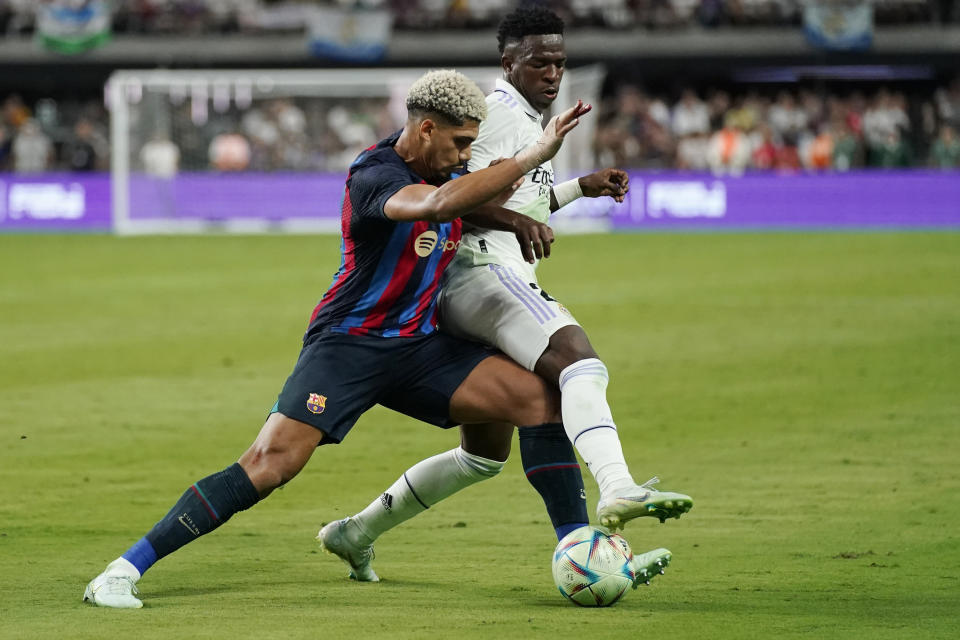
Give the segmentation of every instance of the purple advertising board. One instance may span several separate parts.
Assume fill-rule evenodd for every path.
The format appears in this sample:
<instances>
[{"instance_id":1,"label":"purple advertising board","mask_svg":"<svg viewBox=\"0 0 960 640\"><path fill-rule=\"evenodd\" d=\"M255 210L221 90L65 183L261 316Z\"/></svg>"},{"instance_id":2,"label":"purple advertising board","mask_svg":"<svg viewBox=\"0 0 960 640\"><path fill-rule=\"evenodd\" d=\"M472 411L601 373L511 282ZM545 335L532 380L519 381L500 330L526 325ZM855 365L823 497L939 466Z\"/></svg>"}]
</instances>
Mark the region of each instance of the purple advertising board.
<instances>
[{"instance_id":1,"label":"purple advertising board","mask_svg":"<svg viewBox=\"0 0 960 640\"><path fill-rule=\"evenodd\" d=\"M99 174L47 173L26 175L0 174L0 231L107 231L111 228L110 187L109 174Z\"/></svg>"},{"instance_id":2,"label":"purple advertising board","mask_svg":"<svg viewBox=\"0 0 960 640\"><path fill-rule=\"evenodd\" d=\"M765 173L731 177L684 173L631 173L629 194L622 205L611 204L609 199L592 201L581 199L576 204L584 208L574 214L608 218L614 230L760 228L918 228L960 227L960 172L911 171L907 172L870 171L851 173L777 175Z\"/></svg>"},{"instance_id":3,"label":"purple advertising board","mask_svg":"<svg viewBox=\"0 0 960 640\"><path fill-rule=\"evenodd\" d=\"M960 228L960 172L939 172L919 170L796 175L750 174L741 177L715 176L707 174L631 172L630 192L622 205L608 199L581 199L562 210L555 221L594 222L582 228L624 230L844 228ZM249 219L284 220L328 220L335 230L343 191L343 174L227 174L199 173L180 175L171 180L132 176L129 186L132 220L194 219L214 222ZM111 227L109 175L58 173L27 176L0 173L0 231L109 231Z\"/></svg>"},{"instance_id":4,"label":"purple advertising board","mask_svg":"<svg viewBox=\"0 0 960 640\"><path fill-rule=\"evenodd\" d=\"M287 173L184 173L171 180L138 175L131 176L129 185L130 219L160 219L171 216L216 221L256 218L281 220L327 218L337 220L340 216L340 205L344 190L345 174Z\"/></svg>"}]
</instances>

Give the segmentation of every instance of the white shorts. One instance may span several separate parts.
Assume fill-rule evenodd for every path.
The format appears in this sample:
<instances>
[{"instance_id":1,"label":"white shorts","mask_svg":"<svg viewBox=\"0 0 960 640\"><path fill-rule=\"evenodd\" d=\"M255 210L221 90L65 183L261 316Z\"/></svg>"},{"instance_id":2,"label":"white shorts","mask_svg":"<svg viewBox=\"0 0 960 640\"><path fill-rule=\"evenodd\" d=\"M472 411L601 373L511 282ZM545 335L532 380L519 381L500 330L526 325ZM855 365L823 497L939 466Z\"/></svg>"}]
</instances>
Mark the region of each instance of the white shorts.
<instances>
[{"instance_id":1,"label":"white shorts","mask_svg":"<svg viewBox=\"0 0 960 640\"><path fill-rule=\"evenodd\" d=\"M471 267L459 267L453 264L445 272L439 300L441 329L451 334L483 342L496 347L521 365L532 371L548 345L550 337L560 328L579 324L565 307L540 289L533 270L490 264Z\"/></svg>"}]
</instances>

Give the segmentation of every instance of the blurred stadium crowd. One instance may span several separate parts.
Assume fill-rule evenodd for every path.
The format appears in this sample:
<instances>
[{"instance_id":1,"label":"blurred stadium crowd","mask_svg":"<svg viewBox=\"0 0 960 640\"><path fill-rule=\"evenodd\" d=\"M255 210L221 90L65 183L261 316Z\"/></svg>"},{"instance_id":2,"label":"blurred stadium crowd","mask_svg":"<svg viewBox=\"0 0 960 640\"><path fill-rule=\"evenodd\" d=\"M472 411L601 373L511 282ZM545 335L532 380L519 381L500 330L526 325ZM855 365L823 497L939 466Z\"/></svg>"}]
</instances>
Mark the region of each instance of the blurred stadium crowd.
<instances>
[{"instance_id":1,"label":"blurred stadium crowd","mask_svg":"<svg viewBox=\"0 0 960 640\"><path fill-rule=\"evenodd\" d=\"M750 170L800 171L923 166L960 169L960 77L930 94L908 94L882 87L870 92L825 95L810 89L782 89L773 93L683 90L675 99L648 93L633 84L623 84L599 106L594 144L596 165L632 168L708 170L718 173L738 173ZM179 170L342 171L361 150L397 127L386 100L368 99L345 103L327 100L275 99L211 114L201 126L194 126L187 103L176 109L162 134L142 142L134 161L139 169L167 176ZM16 95L7 95L0 104L0 169L25 173L55 170L78 171L109 169L108 117L101 101L41 99L30 105Z\"/></svg>"},{"instance_id":2,"label":"blurred stadium crowd","mask_svg":"<svg viewBox=\"0 0 960 640\"><path fill-rule=\"evenodd\" d=\"M32 104L27 103L17 94L11 94L0 100L0 171L14 171L22 173L31 173L54 170L79 171L105 170L109 168L109 145L107 131L108 115L101 101L89 101L41 99Z\"/></svg>"},{"instance_id":3,"label":"blurred stadium crowd","mask_svg":"<svg viewBox=\"0 0 960 640\"><path fill-rule=\"evenodd\" d=\"M315 5L328 5L391 10L397 29L486 28L494 26L502 15L511 8L527 2L519 0L126 0L111 3L114 33L124 34L205 33L268 33L302 31L306 26L306 10ZM673 28L700 25L704 27L799 24L803 0L538 0L552 8L574 27L637 28ZM960 4L955 0L872 0L876 24L947 23L960 21ZM0 0L0 33L31 33L35 27L36 8L44 0Z\"/></svg>"},{"instance_id":4,"label":"blurred stadium crowd","mask_svg":"<svg viewBox=\"0 0 960 640\"><path fill-rule=\"evenodd\" d=\"M595 143L597 165L639 168L711 170L716 173L740 173L748 169L788 171L809 170L847 170L866 167L884 168L922 166L960 168L960 78L928 95L910 96L882 87L871 93L855 92L844 95L818 93L810 89L781 90L769 96L756 90L735 94L716 89L703 95L687 88L675 102L647 93L635 86L623 86L602 107Z\"/></svg>"}]
</instances>

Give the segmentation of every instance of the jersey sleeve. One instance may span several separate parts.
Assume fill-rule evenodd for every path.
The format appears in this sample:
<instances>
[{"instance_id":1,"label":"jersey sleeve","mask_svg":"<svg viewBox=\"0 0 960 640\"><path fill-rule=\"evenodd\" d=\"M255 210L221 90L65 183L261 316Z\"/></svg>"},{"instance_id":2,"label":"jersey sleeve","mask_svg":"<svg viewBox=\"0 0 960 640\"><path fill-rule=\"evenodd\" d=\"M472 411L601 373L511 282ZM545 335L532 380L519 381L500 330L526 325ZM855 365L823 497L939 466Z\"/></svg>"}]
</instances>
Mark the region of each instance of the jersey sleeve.
<instances>
[{"instance_id":1,"label":"jersey sleeve","mask_svg":"<svg viewBox=\"0 0 960 640\"><path fill-rule=\"evenodd\" d=\"M350 177L348 184L351 205L354 213L363 218L382 220L386 218L384 207L387 201L398 191L411 183L408 172L388 164L379 164L357 169Z\"/></svg>"},{"instance_id":2,"label":"jersey sleeve","mask_svg":"<svg viewBox=\"0 0 960 640\"><path fill-rule=\"evenodd\" d=\"M475 171L488 167L493 160L512 157L519 151L516 133L517 128L514 122L514 115L510 108L498 102L488 103L488 117L480 123L478 137L471 147L471 159L468 165L470 171Z\"/></svg>"}]
</instances>

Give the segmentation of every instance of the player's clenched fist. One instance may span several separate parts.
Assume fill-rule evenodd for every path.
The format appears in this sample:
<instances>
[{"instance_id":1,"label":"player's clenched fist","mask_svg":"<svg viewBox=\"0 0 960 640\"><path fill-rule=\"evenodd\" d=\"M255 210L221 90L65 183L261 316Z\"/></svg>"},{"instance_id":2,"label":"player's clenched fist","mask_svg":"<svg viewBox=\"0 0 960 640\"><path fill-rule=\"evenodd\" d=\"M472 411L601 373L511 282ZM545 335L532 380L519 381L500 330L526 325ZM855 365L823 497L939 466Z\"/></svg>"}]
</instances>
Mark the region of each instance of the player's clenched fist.
<instances>
[{"instance_id":1,"label":"player's clenched fist","mask_svg":"<svg viewBox=\"0 0 960 640\"><path fill-rule=\"evenodd\" d=\"M610 196L618 203L623 202L625 194L629 191L629 178L627 172L617 169L607 168L579 178L579 183L583 196L590 197L597 197Z\"/></svg>"}]
</instances>

